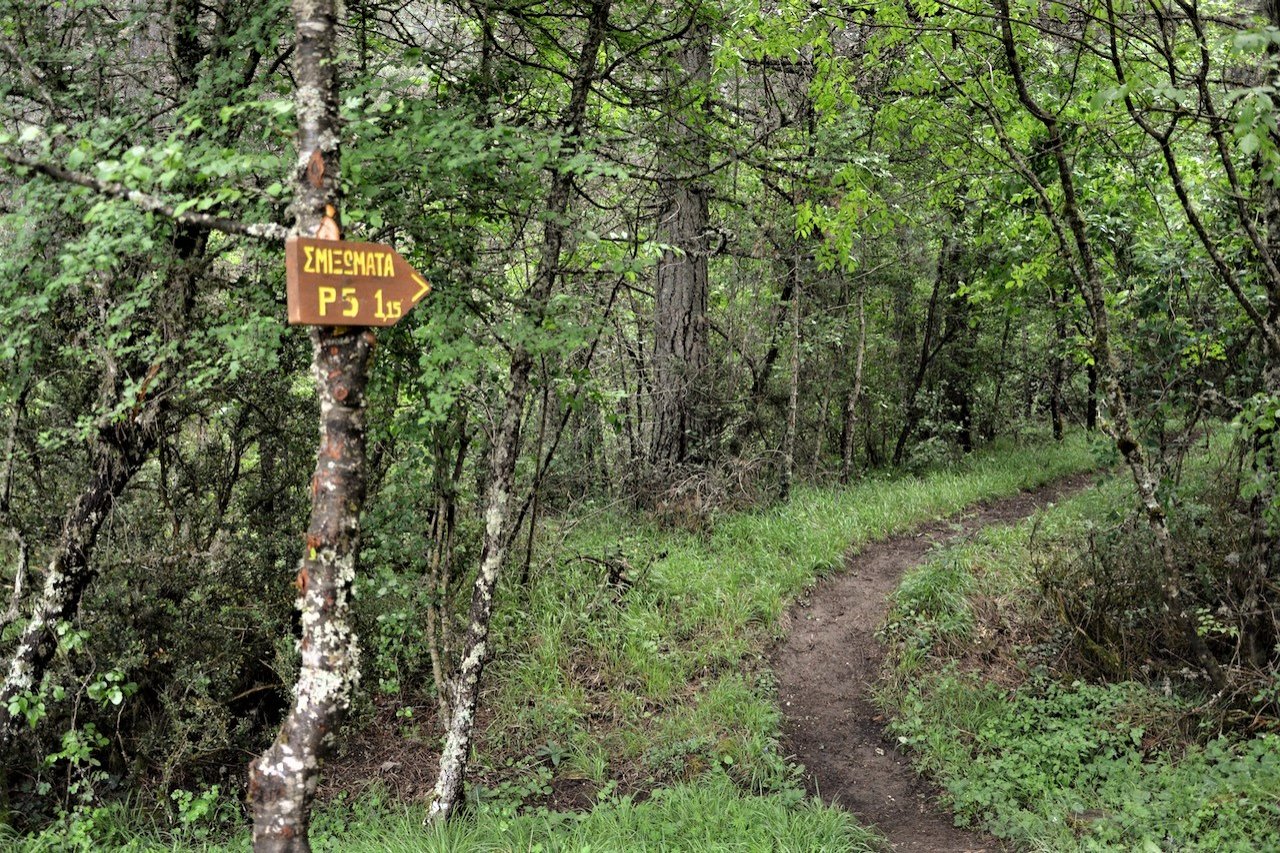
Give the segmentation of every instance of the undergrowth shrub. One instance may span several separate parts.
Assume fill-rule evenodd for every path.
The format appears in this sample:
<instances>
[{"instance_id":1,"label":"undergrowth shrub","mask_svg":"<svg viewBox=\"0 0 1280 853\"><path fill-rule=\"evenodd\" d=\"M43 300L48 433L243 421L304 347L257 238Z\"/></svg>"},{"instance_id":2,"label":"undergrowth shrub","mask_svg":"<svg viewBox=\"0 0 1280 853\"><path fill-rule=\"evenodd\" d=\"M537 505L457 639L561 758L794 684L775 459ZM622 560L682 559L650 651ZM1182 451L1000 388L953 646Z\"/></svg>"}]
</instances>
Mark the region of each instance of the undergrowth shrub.
<instances>
[{"instance_id":1,"label":"undergrowth shrub","mask_svg":"<svg viewBox=\"0 0 1280 853\"><path fill-rule=\"evenodd\" d=\"M996 835L1031 842L1038 850L1260 850L1280 847L1280 738L1269 735L1242 741L1216 736L1203 745L1186 743L1177 723L1190 709L1176 699L1155 697L1145 686L1131 682L1102 685L1041 679L1008 693L974 676L944 672L922 679L901 702L899 719L891 726L901 743L920 751L923 766L940 775L959 822L981 822Z\"/></svg>"},{"instance_id":2,"label":"undergrowth shrub","mask_svg":"<svg viewBox=\"0 0 1280 853\"><path fill-rule=\"evenodd\" d=\"M1122 477L1073 498L1018 527L983 531L975 540L940 551L904 579L885 630L890 664L878 698L894 718L892 729L920 766L940 781L959 819L1034 850L1243 851L1280 849L1280 744L1265 701L1262 668L1232 667L1235 693L1217 697L1203 688L1164 626L1155 568L1160 563L1144 523L1131 513L1132 487ZM1233 484L1211 460L1194 460L1172 506L1171 517L1183 582L1204 636L1223 661L1244 653L1240 584L1247 534Z\"/></svg>"},{"instance_id":3,"label":"undergrowth shrub","mask_svg":"<svg viewBox=\"0 0 1280 853\"><path fill-rule=\"evenodd\" d=\"M1070 531L1051 548L1040 549L1035 556L1036 576L1045 620L1050 629L1056 669L1070 676L1112 680L1135 677L1198 681L1188 643L1167 616L1160 588L1162 570L1160 553L1144 518L1137 509L1120 512L1113 509L1108 517ZM1233 680L1222 706L1257 704L1252 712L1274 717L1280 708L1267 692L1277 655L1269 590L1259 595L1258 565L1249 557L1249 520L1239 499L1238 481L1221 467L1200 464L1176 490L1168 512L1184 601L1207 644ZM1259 620L1258 607L1265 609L1267 618Z\"/></svg>"}]
</instances>

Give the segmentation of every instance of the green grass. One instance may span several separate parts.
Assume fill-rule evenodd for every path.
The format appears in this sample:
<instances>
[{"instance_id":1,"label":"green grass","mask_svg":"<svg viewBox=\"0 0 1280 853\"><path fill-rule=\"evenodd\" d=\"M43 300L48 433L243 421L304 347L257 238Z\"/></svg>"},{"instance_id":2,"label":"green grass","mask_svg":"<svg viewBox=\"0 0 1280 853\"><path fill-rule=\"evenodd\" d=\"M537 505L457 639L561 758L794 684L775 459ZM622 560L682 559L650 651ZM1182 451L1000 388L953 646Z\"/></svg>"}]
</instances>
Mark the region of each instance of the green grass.
<instances>
[{"instance_id":1,"label":"green grass","mask_svg":"<svg viewBox=\"0 0 1280 853\"><path fill-rule=\"evenodd\" d=\"M1182 729L1203 717L1192 701L1131 681L1103 685L1053 679L1036 661L1035 645L1046 640L1034 568L1055 548L1070 547L1088 526L1111 523L1132 505L1132 487L1121 474L1099 488L1073 498L1033 520L1013 527L990 528L965 545L939 552L901 583L887 630L893 665L880 699L895 718L893 730L913 752L919 766L940 780L959 818L1034 850L1058 851L1127 850L1280 850L1280 738L1209 736L1188 741ZM974 614L985 606L988 620L1025 645L1000 648L992 624L980 625ZM974 658L986 653L987 669L974 669Z\"/></svg>"},{"instance_id":2,"label":"green grass","mask_svg":"<svg viewBox=\"0 0 1280 853\"><path fill-rule=\"evenodd\" d=\"M821 576L840 566L847 551L955 512L974 502L1011 494L1096 465L1096 457L1085 437L1075 436L1061 445L998 446L954 467L914 476L864 481L848 488L800 488L788 504L758 511L723 515L706 535L662 529L642 517L612 513L576 520L565 536L552 528L543 538L557 546L542 562L527 602L520 602L518 589L503 590L504 640L493 670L490 731L507 755L529 755L550 741L576 752L602 751L610 757L611 775L629 788L647 788L694 778L704 769L724 765L741 784L764 793L790 786L793 775L775 749L779 718L769 676L759 660L777 633L787 606ZM575 556L625 558L639 579L619 600L603 585L603 572Z\"/></svg>"},{"instance_id":3,"label":"green grass","mask_svg":"<svg viewBox=\"0 0 1280 853\"><path fill-rule=\"evenodd\" d=\"M320 853L430 853L530 851L574 853L628 853L632 851L732 851L738 853L830 850L867 853L877 848L875 835L859 827L850 815L794 793L758 797L746 794L724 774L711 774L696 783L659 790L640 803L629 797L607 800L589 812L553 812L542 809L517 814L510 806L464 815L441 827L423 827L421 809L386 802L374 791L352 805L332 804L319 808L311 829L312 849ZM136 827L123 809L101 809L96 816L54 828L39 838L7 838L0 833L0 844L14 853L54 853L68 849L115 850L124 853L158 853L169 850L214 853L248 850L251 841L247 830L221 841L202 841L189 831L160 841L161 833Z\"/></svg>"},{"instance_id":4,"label":"green grass","mask_svg":"<svg viewBox=\"0 0 1280 853\"><path fill-rule=\"evenodd\" d=\"M325 807L316 823L317 850L865 850L871 839L846 813L809 801L798 787L798 771L778 750L781 715L763 656L790 602L841 563L847 551L981 502L1096 466L1097 450L1081 435L1060 444L1000 444L951 467L913 476L870 479L846 488L798 488L787 505L719 516L705 533L665 530L646 517L614 511L550 522L542 533L529 588L519 589L509 574L501 587L494 619L496 658L486 674L485 723L477 739L471 813L443 829L423 830L419 810L386 805L369 793L344 806ZM49 838L92 837L91 849L109 849L131 838L132 849L203 849L189 833L167 846L143 840L164 837L163 829L115 831L136 818L108 808L94 827L63 826ZM586 787L599 803L586 813L554 813L538 807L550 785L567 780ZM585 557L627 560L632 587L620 595L605 582L603 569ZM64 849L29 839L18 850ZM243 835L228 849L243 849Z\"/></svg>"}]
</instances>

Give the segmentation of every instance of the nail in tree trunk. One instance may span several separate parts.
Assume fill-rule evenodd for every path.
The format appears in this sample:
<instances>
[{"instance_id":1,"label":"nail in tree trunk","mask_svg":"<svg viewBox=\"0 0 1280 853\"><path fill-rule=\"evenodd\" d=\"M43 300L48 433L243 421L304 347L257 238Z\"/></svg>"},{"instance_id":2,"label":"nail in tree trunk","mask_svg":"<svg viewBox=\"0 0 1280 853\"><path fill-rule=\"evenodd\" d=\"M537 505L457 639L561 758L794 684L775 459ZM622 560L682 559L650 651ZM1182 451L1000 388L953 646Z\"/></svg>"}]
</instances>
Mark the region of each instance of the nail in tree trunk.
<instances>
[{"instance_id":1,"label":"nail in tree trunk","mask_svg":"<svg viewBox=\"0 0 1280 853\"><path fill-rule=\"evenodd\" d=\"M490 450L480 567L473 588L468 625L457 670L452 682L451 713L428 819L441 822L454 813L462 797L478 701L481 675L490 654L489 635L494 593L511 541L508 525L525 404L529 389L533 355L521 344L513 350L502 416ZM558 276L573 178L567 170L554 169L551 176L545 208L543 242L527 303L533 321L540 321ZM567 140L565 158L573 157L580 145L589 95L596 73L598 55L607 27L611 0L599 0L590 5L590 15L577 62L570 97L559 124Z\"/></svg>"},{"instance_id":2,"label":"nail in tree trunk","mask_svg":"<svg viewBox=\"0 0 1280 853\"><path fill-rule=\"evenodd\" d=\"M312 330L313 368L320 404L320 442L316 468L311 484L311 513L296 583L302 616L301 665L292 705L273 744L251 765L249 796L253 811L255 851L307 851L310 810L322 763L358 680L358 648L350 620L349 598L356 571L359 543L359 515L364 501L366 472L364 407L369 363L375 336L371 330L317 328ZM295 0L293 7L296 25L295 69L298 155L295 176L295 233L338 240L337 212L339 203L339 133L334 0Z\"/></svg>"},{"instance_id":3,"label":"nail in tree trunk","mask_svg":"<svg viewBox=\"0 0 1280 853\"><path fill-rule=\"evenodd\" d=\"M705 22L695 22L677 53L678 71L671 76L672 99L678 101L667 121L668 138L665 171L659 181L662 198L655 239L669 246L658 261L655 304L653 372L653 426L649 457L659 477L685 462L701 434L700 417L707 364L708 233L709 201L705 182L711 159L706 133L711 57L711 30Z\"/></svg>"}]
</instances>

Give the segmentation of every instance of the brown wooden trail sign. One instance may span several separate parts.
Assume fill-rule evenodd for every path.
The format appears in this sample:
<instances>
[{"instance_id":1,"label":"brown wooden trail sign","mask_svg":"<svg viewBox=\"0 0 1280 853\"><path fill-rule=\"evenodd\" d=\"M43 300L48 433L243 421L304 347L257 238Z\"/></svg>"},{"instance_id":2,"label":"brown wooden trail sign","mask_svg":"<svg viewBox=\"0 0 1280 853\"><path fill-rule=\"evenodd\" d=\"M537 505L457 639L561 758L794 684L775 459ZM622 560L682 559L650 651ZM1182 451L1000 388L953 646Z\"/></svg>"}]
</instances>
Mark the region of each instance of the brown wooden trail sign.
<instances>
[{"instance_id":1,"label":"brown wooden trail sign","mask_svg":"<svg viewBox=\"0 0 1280 853\"><path fill-rule=\"evenodd\" d=\"M286 266L288 323L296 325L341 326L390 326L402 319L431 289L430 284L390 246L381 244L290 237L286 242Z\"/></svg>"}]
</instances>

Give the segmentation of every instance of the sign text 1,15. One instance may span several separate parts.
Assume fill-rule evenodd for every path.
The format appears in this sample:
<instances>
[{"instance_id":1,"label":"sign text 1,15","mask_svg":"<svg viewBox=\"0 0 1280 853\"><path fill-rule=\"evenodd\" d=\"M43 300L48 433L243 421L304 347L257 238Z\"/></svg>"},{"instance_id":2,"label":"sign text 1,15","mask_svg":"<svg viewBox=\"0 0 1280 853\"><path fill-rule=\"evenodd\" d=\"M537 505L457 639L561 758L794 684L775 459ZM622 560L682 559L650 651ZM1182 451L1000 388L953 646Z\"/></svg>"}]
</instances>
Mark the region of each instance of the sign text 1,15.
<instances>
[{"instance_id":1,"label":"sign text 1,15","mask_svg":"<svg viewBox=\"0 0 1280 853\"><path fill-rule=\"evenodd\" d=\"M290 324L333 326L390 326L402 319L430 290L430 283L389 245L290 237L286 243L286 267L288 318Z\"/></svg>"}]
</instances>

